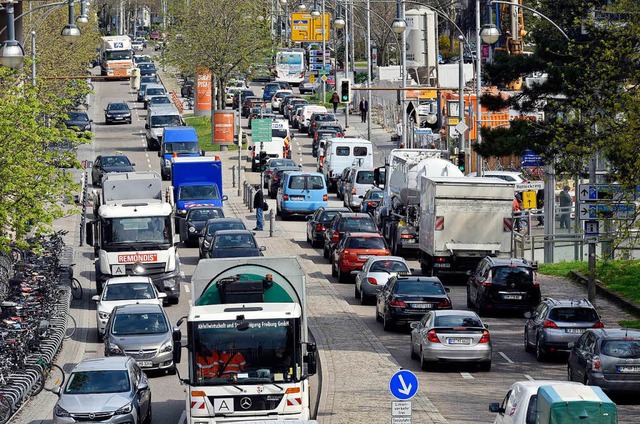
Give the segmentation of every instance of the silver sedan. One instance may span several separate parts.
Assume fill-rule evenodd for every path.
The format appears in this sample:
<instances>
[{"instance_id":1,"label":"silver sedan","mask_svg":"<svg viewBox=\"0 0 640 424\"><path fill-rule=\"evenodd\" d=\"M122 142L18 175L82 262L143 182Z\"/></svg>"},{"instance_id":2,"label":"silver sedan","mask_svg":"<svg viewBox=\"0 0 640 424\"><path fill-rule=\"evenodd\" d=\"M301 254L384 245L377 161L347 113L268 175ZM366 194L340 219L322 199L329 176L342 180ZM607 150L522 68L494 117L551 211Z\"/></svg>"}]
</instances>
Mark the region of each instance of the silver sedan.
<instances>
[{"instance_id":1,"label":"silver sedan","mask_svg":"<svg viewBox=\"0 0 640 424\"><path fill-rule=\"evenodd\" d=\"M491 338L486 326L475 312L463 310L438 310L427 312L420 322L411 323L411 358L420 360L422 370L426 370L433 364L441 362L460 362L465 363L472 362L479 363L481 371L490 371L491 366L492 348Z\"/></svg>"},{"instance_id":2,"label":"silver sedan","mask_svg":"<svg viewBox=\"0 0 640 424\"><path fill-rule=\"evenodd\" d=\"M410 275L411 271L404 258L397 256L376 256L368 259L363 266L362 270L356 275L355 284L355 297L360 300L363 305L372 302L378 291L382 289L391 277L398 275Z\"/></svg>"}]
</instances>

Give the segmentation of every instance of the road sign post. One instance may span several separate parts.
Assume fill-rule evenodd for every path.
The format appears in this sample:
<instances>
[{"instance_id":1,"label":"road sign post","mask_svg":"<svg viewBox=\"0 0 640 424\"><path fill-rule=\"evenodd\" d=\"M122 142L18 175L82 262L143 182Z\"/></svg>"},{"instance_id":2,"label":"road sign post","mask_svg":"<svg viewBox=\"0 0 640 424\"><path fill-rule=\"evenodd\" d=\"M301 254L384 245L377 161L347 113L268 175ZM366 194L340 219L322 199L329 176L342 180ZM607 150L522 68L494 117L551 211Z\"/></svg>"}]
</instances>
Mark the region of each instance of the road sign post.
<instances>
[{"instance_id":1,"label":"road sign post","mask_svg":"<svg viewBox=\"0 0 640 424\"><path fill-rule=\"evenodd\" d=\"M272 119L251 119L251 133L252 141L255 147L255 143L272 142Z\"/></svg>"},{"instance_id":2,"label":"road sign post","mask_svg":"<svg viewBox=\"0 0 640 424\"><path fill-rule=\"evenodd\" d=\"M392 411L391 424L411 424L411 402L410 400L417 392L419 385L416 375L407 370L400 370L393 375L389 383L389 389L391 393L398 401L392 401Z\"/></svg>"}]
</instances>

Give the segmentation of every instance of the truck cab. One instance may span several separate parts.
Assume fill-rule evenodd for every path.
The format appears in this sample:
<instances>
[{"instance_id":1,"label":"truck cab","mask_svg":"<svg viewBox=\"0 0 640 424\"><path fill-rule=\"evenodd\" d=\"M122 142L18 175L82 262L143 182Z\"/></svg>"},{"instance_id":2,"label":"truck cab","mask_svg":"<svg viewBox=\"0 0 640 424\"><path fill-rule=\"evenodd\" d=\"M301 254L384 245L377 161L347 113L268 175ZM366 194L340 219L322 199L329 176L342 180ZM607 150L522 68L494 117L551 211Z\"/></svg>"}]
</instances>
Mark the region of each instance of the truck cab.
<instances>
[{"instance_id":1,"label":"truck cab","mask_svg":"<svg viewBox=\"0 0 640 424\"><path fill-rule=\"evenodd\" d=\"M199 149L199 142L195 128L188 126L183 127L163 127L162 141L158 155L160 158L160 167L163 180L171 180L171 157L191 157L204 156L204 152Z\"/></svg>"}]
</instances>

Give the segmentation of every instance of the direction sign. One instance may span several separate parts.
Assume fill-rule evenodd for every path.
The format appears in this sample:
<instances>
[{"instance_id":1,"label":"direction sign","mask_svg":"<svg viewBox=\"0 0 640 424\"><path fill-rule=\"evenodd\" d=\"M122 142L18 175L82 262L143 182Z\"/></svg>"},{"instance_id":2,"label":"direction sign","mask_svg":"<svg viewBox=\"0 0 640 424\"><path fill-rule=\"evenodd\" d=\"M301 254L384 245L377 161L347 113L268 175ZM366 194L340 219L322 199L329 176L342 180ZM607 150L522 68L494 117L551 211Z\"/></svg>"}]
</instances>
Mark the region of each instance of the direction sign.
<instances>
[{"instance_id":1,"label":"direction sign","mask_svg":"<svg viewBox=\"0 0 640 424\"><path fill-rule=\"evenodd\" d=\"M588 243L597 243L599 235L599 221L585 221L585 238Z\"/></svg>"},{"instance_id":2,"label":"direction sign","mask_svg":"<svg viewBox=\"0 0 640 424\"><path fill-rule=\"evenodd\" d=\"M272 142L272 119L251 119L251 134L253 143L266 142Z\"/></svg>"},{"instance_id":3,"label":"direction sign","mask_svg":"<svg viewBox=\"0 0 640 424\"><path fill-rule=\"evenodd\" d=\"M324 82L326 82L328 79L327 75L322 75L320 79Z\"/></svg>"},{"instance_id":4,"label":"direction sign","mask_svg":"<svg viewBox=\"0 0 640 424\"><path fill-rule=\"evenodd\" d=\"M412 406L411 401L392 401L392 416L411 416L412 410Z\"/></svg>"},{"instance_id":5,"label":"direction sign","mask_svg":"<svg viewBox=\"0 0 640 424\"><path fill-rule=\"evenodd\" d=\"M400 370L393 375L389 383L389 390L394 397L400 400L407 400L412 398L417 392L419 383L415 374L408 370Z\"/></svg>"},{"instance_id":6,"label":"direction sign","mask_svg":"<svg viewBox=\"0 0 640 424\"><path fill-rule=\"evenodd\" d=\"M635 204L629 203L614 204L608 203L588 203L580 205L579 215L581 220L615 219L622 220L627 220L634 219L636 210Z\"/></svg>"},{"instance_id":7,"label":"direction sign","mask_svg":"<svg viewBox=\"0 0 640 424\"><path fill-rule=\"evenodd\" d=\"M622 189L622 186L618 184L580 184L578 196L580 201L590 201L623 200L627 191ZM632 199L640 198L640 186L636 186L635 192Z\"/></svg>"},{"instance_id":8,"label":"direction sign","mask_svg":"<svg viewBox=\"0 0 640 424\"><path fill-rule=\"evenodd\" d=\"M525 209L537 209L537 201L536 196L537 192L535 191L524 191L523 193L522 191L523 207Z\"/></svg>"},{"instance_id":9,"label":"direction sign","mask_svg":"<svg viewBox=\"0 0 640 424\"><path fill-rule=\"evenodd\" d=\"M514 185L514 189L516 192L523 191L532 191L543 190L544 188L544 181L532 181L534 182L522 183L517 183Z\"/></svg>"}]
</instances>

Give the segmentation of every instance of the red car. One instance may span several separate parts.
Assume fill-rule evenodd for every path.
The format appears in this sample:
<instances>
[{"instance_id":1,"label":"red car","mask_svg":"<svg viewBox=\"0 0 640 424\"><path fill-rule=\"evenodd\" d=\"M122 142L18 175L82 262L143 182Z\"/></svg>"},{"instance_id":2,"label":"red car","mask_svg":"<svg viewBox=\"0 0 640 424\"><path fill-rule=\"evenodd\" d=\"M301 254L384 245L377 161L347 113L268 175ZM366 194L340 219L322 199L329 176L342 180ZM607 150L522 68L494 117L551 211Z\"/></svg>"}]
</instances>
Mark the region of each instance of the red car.
<instances>
[{"instance_id":1,"label":"red car","mask_svg":"<svg viewBox=\"0 0 640 424\"><path fill-rule=\"evenodd\" d=\"M337 245L333 251L332 274L342 284L352 277L351 272L362 270L363 266L367 259L373 256L382 256L391 255L383 237L377 233L371 233L358 232L354 233L347 233Z\"/></svg>"}]
</instances>

